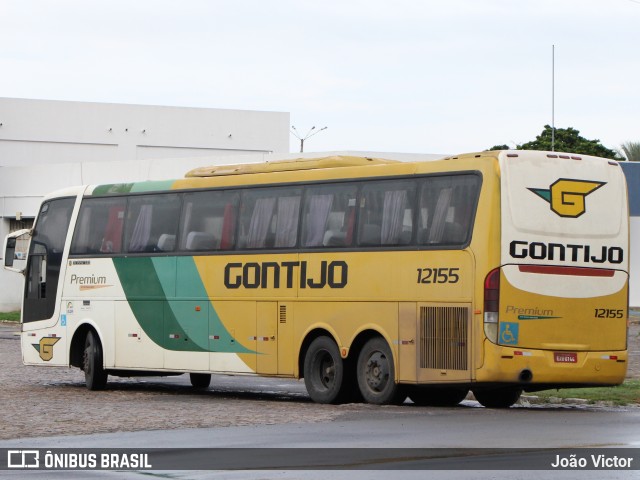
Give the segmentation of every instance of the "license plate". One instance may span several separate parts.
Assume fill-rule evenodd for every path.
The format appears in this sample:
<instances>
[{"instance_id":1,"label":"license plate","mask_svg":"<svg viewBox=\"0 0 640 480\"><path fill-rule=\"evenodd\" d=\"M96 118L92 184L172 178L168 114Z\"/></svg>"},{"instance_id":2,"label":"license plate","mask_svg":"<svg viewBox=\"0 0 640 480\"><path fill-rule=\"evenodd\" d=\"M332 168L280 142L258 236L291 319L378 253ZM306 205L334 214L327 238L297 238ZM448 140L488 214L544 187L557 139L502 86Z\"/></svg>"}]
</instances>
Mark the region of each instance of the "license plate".
<instances>
[{"instance_id":1,"label":"license plate","mask_svg":"<svg viewBox=\"0 0 640 480\"><path fill-rule=\"evenodd\" d=\"M554 361L557 363L577 363L577 353L573 352L554 352Z\"/></svg>"}]
</instances>

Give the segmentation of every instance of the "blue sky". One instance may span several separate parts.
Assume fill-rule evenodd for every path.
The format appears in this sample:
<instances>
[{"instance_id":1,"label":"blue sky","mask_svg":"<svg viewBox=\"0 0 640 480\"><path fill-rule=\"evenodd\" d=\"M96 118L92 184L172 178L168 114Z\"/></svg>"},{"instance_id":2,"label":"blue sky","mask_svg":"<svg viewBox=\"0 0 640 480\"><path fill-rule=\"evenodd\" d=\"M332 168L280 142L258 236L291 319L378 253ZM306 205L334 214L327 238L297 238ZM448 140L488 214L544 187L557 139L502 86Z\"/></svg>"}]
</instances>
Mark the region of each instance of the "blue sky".
<instances>
[{"instance_id":1,"label":"blue sky","mask_svg":"<svg viewBox=\"0 0 640 480\"><path fill-rule=\"evenodd\" d=\"M97 1L63 0L0 0L0 97L9 97L278 111L291 112L291 123L304 133L312 126L329 128L307 141L305 151L360 150L425 153L458 153L481 150L500 143L515 144L532 140L551 119L551 52L555 43L555 127L575 127L586 137L599 139L611 149L626 141L640 141L640 0L366 0L224 0L121 0ZM291 136L291 151L296 151L299 143Z\"/></svg>"}]
</instances>

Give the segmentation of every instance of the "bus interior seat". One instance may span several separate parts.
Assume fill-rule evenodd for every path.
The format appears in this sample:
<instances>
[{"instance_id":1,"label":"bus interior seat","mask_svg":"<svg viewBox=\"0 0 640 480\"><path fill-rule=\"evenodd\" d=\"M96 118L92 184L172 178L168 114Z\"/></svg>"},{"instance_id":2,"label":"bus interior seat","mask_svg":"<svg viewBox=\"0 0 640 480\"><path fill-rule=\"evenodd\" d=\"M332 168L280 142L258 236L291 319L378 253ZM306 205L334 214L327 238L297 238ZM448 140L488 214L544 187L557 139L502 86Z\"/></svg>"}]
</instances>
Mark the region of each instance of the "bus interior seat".
<instances>
[{"instance_id":1,"label":"bus interior seat","mask_svg":"<svg viewBox=\"0 0 640 480\"><path fill-rule=\"evenodd\" d=\"M463 226L456 222L447 222L444 226L444 232L442 236L441 242L447 244L457 243L461 243L464 239L465 235L465 230Z\"/></svg>"},{"instance_id":2,"label":"bus interior seat","mask_svg":"<svg viewBox=\"0 0 640 480\"><path fill-rule=\"evenodd\" d=\"M212 250L217 248L217 244L216 237L212 234L206 232L192 231L187 235L186 242L185 246L186 250Z\"/></svg>"},{"instance_id":3,"label":"bus interior seat","mask_svg":"<svg viewBox=\"0 0 640 480\"><path fill-rule=\"evenodd\" d=\"M341 246L345 245L346 236L346 232L343 231L345 212L331 212L328 216L326 224L326 230L323 239L323 246Z\"/></svg>"},{"instance_id":4,"label":"bus interior seat","mask_svg":"<svg viewBox=\"0 0 640 480\"><path fill-rule=\"evenodd\" d=\"M176 235L166 234L161 234L158 240L157 245L157 249L160 251L173 251L175 248L176 239Z\"/></svg>"},{"instance_id":5,"label":"bus interior seat","mask_svg":"<svg viewBox=\"0 0 640 480\"><path fill-rule=\"evenodd\" d=\"M380 245L381 235L381 226L374 224L364 224L360 233L359 237L359 241L360 245Z\"/></svg>"},{"instance_id":6,"label":"bus interior seat","mask_svg":"<svg viewBox=\"0 0 640 480\"><path fill-rule=\"evenodd\" d=\"M402 232L401 232L399 240L399 244L404 245L411 243L412 235L413 231L409 228L407 229L403 228Z\"/></svg>"},{"instance_id":7,"label":"bus interior seat","mask_svg":"<svg viewBox=\"0 0 640 480\"><path fill-rule=\"evenodd\" d=\"M323 240L323 246L344 246L346 242L346 232L335 231L333 230L329 230L325 232Z\"/></svg>"}]
</instances>

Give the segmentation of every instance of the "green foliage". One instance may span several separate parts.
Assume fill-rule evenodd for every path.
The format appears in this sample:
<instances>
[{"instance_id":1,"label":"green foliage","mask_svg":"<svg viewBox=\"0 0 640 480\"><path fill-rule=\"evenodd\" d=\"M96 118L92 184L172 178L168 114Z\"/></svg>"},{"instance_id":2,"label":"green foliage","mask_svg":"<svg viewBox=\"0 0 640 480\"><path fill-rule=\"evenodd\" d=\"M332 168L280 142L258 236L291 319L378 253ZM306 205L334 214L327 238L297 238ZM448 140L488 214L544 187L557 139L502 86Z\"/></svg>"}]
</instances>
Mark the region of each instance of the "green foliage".
<instances>
[{"instance_id":1,"label":"green foliage","mask_svg":"<svg viewBox=\"0 0 640 480\"><path fill-rule=\"evenodd\" d=\"M622 159L621 155L617 152L602 145L599 140L590 140L580 136L579 131L570 127L568 128L555 128L554 145L553 150L560 152L574 153L579 154L596 156L618 160ZM552 129L550 125L545 125L543 131L532 141L523 144L517 145L516 149L522 150L552 151ZM496 145L489 150L495 150L508 149L507 145Z\"/></svg>"},{"instance_id":2,"label":"green foliage","mask_svg":"<svg viewBox=\"0 0 640 480\"><path fill-rule=\"evenodd\" d=\"M621 145L622 152L627 161L640 161L640 142L626 142Z\"/></svg>"},{"instance_id":3,"label":"green foliage","mask_svg":"<svg viewBox=\"0 0 640 480\"><path fill-rule=\"evenodd\" d=\"M597 156L607 158L618 160L620 158L617 152L607 148L601 144L599 140L589 140L579 135L579 131L570 127L565 129L559 128L555 128L555 136L554 149L555 151ZM537 136L535 140L519 145L517 149L530 150L540 150L547 151L551 150L552 132L552 128L546 124L541 134Z\"/></svg>"},{"instance_id":4,"label":"green foliage","mask_svg":"<svg viewBox=\"0 0 640 480\"><path fill-rule=\"evenodd\" d=\"M512 148L505 144L502 145L496 145L484 151L508 150L512 149Z\"/></svg>"},{"instance_id":5,"label":"green foliage","mask_svg":"<svg viewBox=\"0 0 640 480\"><path fill-rule=\"evenodd\" d=\"M20 320L20 313L19 311L15 311L13 312L0 312L0 322L4 321L5 322L19 322Z\"/></svg>"},{"instance_id":6,"label":"green foliage","mask_svg":"<svg viewBox=\"0 0 640 480\"><path fill-rule=\"evenodd\" d=\"M580 398L589 400L591 403L600 402L611 402L617 405L637 404L640 403L640 380L627 380L622 385L614 387L582 388L574 388L555 390L549 390L537 392L531 394L547 401L553 397L560 398Z\"/></svg>"}]
</instances>

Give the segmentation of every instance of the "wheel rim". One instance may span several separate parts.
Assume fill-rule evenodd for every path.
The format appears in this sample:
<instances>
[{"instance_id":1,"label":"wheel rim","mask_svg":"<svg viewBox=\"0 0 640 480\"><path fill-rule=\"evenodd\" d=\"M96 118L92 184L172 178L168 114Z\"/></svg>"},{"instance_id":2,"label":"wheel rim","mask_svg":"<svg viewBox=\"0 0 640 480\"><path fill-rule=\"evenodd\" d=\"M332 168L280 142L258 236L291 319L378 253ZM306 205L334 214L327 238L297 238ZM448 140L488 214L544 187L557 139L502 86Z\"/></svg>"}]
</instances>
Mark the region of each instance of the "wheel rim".
<instances>
[{"instance_id":1,"label":"wheel rim","mask_svg":"<svg viewBox=\"0 0 640 480\"><path fill-rule=\"evenodd\" d=\"M367 385L372 391L380 392L384 390L389 380L390 374L389 362L386 357L382 352L377 351L372 353L368 360L367 360L365 372L365 377Z\"/></svg>"},{"instance_id":2,"label":"wheel rim","mask_svg":"<svg viewBox=\"0 0 640 480\"><path fill-rule=\"evenodd\" d=\"M318 353L318 377L323 387L329 389L332 387L335 382L335 363L331 355L327 351L323 351Z\"/></svg>"}]
</instances>

